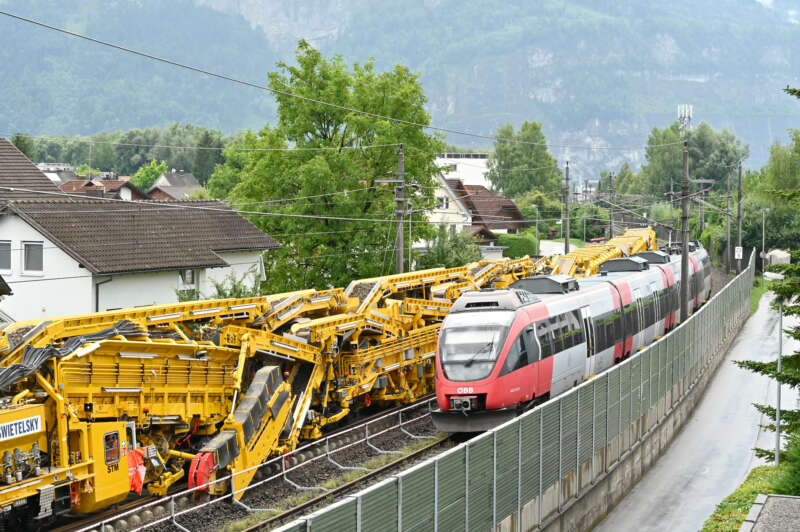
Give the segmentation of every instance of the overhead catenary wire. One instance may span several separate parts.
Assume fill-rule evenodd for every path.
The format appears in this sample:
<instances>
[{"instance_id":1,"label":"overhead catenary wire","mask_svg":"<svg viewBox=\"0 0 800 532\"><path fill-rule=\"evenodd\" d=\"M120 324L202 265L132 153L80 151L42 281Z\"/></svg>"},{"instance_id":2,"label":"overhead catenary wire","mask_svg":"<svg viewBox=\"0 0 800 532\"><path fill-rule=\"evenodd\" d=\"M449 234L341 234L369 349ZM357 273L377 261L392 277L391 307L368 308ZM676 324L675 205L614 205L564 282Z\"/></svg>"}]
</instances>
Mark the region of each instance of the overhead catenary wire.
<instances>
[{"instance_id":1,"label":"overhead catenary wire","mask_svg":"<svg viewBox=\"0 0 800 532\"><path fill-rule=\"evenodd\" d=\"M187 146L120 142L112 141L102 141L94 140L89 137L77 137L38 135L27 135L33 139L41 139L59 141L71 141L93 145L100 144L118 146L166 149L205 150L214 151L223 151L227 150L241 152L288 152L321 151L362 150L390 147L398 147L400 143L377 144L371 145L354 145L311 147L259 148L236 147L235 141L227 146L220 147L206 146ZM0 132L0 136L10 137L14 134Z\"/></svg>"},{"instance_id":2,"label":"overhead catenary wire","mask_svg":"<svg viewBox=\"0 0 800 532\"><path fill-rule=\"evenodd\" d=\"M121 51L180 68L245 86L262 90L278 95L298 99L311 103L378 119L440 132L485 139L500 142L506 142L527 145L538 145L556 148L566 148L584 150L630 150L631 146L604 146L562 145L534 142L482 134L430 125L397 118L333 103L248 81L158 56L55 26L43 22L6 11L0 9L0 14L20 21ZM679 144L683 141L676 143L667 143L662 145Z\"/></svg>"}]
</instances>

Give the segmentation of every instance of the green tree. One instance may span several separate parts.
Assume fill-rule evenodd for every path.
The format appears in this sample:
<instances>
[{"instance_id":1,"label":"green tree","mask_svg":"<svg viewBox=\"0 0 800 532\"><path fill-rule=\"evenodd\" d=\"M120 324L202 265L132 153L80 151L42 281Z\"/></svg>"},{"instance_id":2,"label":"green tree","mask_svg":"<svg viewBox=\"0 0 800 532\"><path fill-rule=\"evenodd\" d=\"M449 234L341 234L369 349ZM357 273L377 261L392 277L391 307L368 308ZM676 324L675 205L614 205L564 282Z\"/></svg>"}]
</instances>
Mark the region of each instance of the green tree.
<instances>
[{"instance_id":1,"label":"green tree","mask_svg":"<svg viewBox=\"0 0 800 532\"><path fill-rule=\"evenodd\" d=\"M776 298L773 307L779 302L783 302L783 311L785 316L791 316L800 315L800 258L800 252L792 252L792 264L771 266L770 270L781 272L785 278L781 281L773 281L769 288L775 293ZM782 358L782 371L778 375L777 368L777 361L764 362L754 361L736 361L737 365L756 373L768 376L785 385L800 389L800 350L790 354L785 354ZM781 431L785 434L800 436L800 410L794 409L781 410ZM773 407L761 404L755 404L757 410L768 417L772 421L765 428L774 431L775 425L776 412ZM800 340L800 325L784 330L788 335L796 340ZM774 451L770 449L757 449L757 455L774 459Z\"/></svg>"},{"instance_id":2,"label":"green tree","mask_svg":"<svg viewBox=\"0 0 800 532\"><path fill-rule=\"evenodd\" d=\"M494 150L488 161L489 171L486 176L491 182L493 188L508 197L516 198L533 189L550 193L560 191L561 175L556 159L547 151L546 139L538 122L524 121L517 133L511 124L506 124L497 129Z\"/></svg>"},{"instance_id":3,"label":"green tree","mask_svg":"<svg viewBox=\"0 0 800 532\"><path fill-rule=\"evenodd\" d=\"M14 133L10 139L11 143L29 159L35 161L34 155L35 153L35 148L33 139L28 134L22 133Z\"/></svg>"},{"instance_id":4,"label":"green tree","mask_svg":"<svg viewBox=\"0 0 800 532\"><path fill-rule=\"evenodd\" d=\"M741 141L726 130L716 131L703 121L697 128L685 132L685 139L688 143L689 155L689 174L692 179L709 179L714 181L713 188L717 190L725 190L728 177L732 175L738 162L747 158L749 151L749 146L742 146ZM649 136L645 155L646 163L642 168L640 174L643 191L655 196L662 197L670 190L670 182L674 183L674 190L679 189L683 166L683 137L677 120L665 129L654 128Z\"/></svg>"},{"instance_id":5,"label":"green tree","mask_svg":"<svg viewBox=\"0 0 800 532\"><path fill-rule=\"evenodd\" d=\"M338 55L328 59L306 42L301 40L296 52L297 66L278 63L278 71L269 73L269 87L282 91L277 95L279 120L275 128L265 127L258 134L245 136L246 147L273 149L294 146L294 151L247 151L244 156L244 166L237 179L229 174L215 173L210 184L215 194L233 181L238 181L229 195L231 203L249 211L261 211L264 215L250 214L251 221L269 234L278 235L284 247L266 254L267 285L277 291L310 286L341 286L353 279L385 274L393 270L395 202L393 188L376 182L397 170L398 144L404 144L406 177L420 186L416 194L410 195L414 240L430 238L433 233L423 211L434 207L434 155L442 150L442 142L417 126L381 119L286 96L285 92L416 123L428 123L430 118L424 107L426 100L417 75L399 65L386 72L375 72L372 60L348 67Z\"/></svg>"},{"instance_id":6,"label":"green tree","mask_svg":"<svg viewBox=\"0 0 800 532\"><path fill-rule=\"evenodd\" d=\"M572 238L584 240L584 224L585 226L585 240L589 241L594 238L605 237L609 224L609 218L608 209L598 205L589 203L579 205L575 210L571 209L571 217L570 234Z\"/></svg>"},{"instance_id":7,"label":"green tree","mask_svg":"<svg viewBox=\"0 0 800 532\"><path fill-rule=\"evenodd\" d=\"M195 152L192 172L201 184L205 185L214 171L216 165L223 162L223 158L221 150L224 147L221 135L215 134L209 130L203 130L197 138L196 144L198 148Z\"/></svg>"},{"instance_id":8,"label":"green tree","mask_svg":"<svg viewBox=\"0 0 800 532\"><path fill-rule=\"evenodd\" d=\"M149 164L146 164L140 167L131 178L131 183L145 191L151 187L160 175L167 172L167 166L165 161L161 161L161 163L157 163L156 160L151 160Z\"/></svg>"},{"instance_id":9,"label":"green tree","mask_svg":"<svg viewBox=\"0 0 800 532\"><path fill-rule=\"evenodd\" d=\"M539 253L539 244L534 234L528 231L518 234L502 234L498 235L499 239L499 245L504 247L502 256L512 258L520 258L524 256L537 256Z\"/></svg>"},{"instance_id":10,"label":"green tree","mask_svg":"<svg viewBox=\"0 0 800 532\"><path fill-rule=\"evenodd\" d=\"M460 266L480 260L480 250L474 237L466 232L458 232L452 235L447 230L446 226L442 225L438 229L437 233L428 250L416 258L416 269L421 270L441 267L448 268Z\"/></svg>"},{"instance_id":11,"label":"green tree","mask_svg":"<svg viewBox=\"0 0 800 532\"><path fill-rule=\"evenodd\" d=\"M251 159L245 149L254 148L263 141L249 130L240 138L228 145L222 153L223 163L217 164L207 184L210 194L214 197L221 199L227 198L231 191L241 180L245 168ZM285 147L282 139L275 137L273 141L276 147Z\"/></svg>"}]
</instances>

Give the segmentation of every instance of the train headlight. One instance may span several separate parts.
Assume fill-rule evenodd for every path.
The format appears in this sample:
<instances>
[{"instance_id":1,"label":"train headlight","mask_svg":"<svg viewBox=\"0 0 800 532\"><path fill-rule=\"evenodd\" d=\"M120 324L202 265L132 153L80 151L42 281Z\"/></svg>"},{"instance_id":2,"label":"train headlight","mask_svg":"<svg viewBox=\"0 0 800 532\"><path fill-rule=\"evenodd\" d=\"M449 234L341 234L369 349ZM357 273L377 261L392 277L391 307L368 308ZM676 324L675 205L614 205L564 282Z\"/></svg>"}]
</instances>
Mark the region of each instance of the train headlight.
<instances>
[{"instance_id":1,"label":"train headlight","mask_svg":"<svg viewBox=\"0 0 800 532\"><path fill-rule=\"evenodd\" d=\"M473 396L454 396L450 397L450 409L452 410L469 411L477 409L477 396L471 395Z\"/></svg>"}]
</instances>

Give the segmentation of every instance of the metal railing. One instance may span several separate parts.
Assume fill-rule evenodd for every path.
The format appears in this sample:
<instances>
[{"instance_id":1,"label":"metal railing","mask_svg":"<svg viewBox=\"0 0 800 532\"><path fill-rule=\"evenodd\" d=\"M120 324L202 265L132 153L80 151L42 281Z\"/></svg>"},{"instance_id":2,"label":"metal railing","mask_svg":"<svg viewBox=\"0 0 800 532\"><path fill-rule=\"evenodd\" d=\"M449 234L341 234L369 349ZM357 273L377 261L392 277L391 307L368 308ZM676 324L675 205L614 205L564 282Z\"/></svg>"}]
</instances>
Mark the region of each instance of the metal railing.
<instances>
[{"instance_id":1,"label":"metal railing","mask_svg":"<svg viewBox=\"0 0 800 532\"><path fill-rule=\"evenodd\" d=\"M306 444L290 452L273 458L261 464L212 481L204 485L181 491L129 510L83 528L79 532L98 530L105 532L107 525L117 525L113 530L118 530L120 520L124 521L124 529L132 531L142 530L155 525L168 523L185 532L192 532L180 523L177 518L223 501L235 504L251 512L277 510L269 508L252 508L234 496L262 487L273 481L282 480L299 490L330 491L320 487L302 486L294 482L287 475L315 462L324 460L343 470L364 468L343 465L336 455L357 445L365 444L378 453L393 453L397 451L382 449L373 443L373 438L398 430L413 439L425 438L411 433L405 427L430 416L430 406L436 398L430 398L353 426L326 437ZM214 485L228 483L231 488L227 494L199 503L193 503L194 492L203 491ZM257 470L253 480L247 487L234 490L234 477ZM148 510L154 519L142 518Z\"/></svg>"},{"instance_id":2,"label":"metal railing","mask_svg":"<svg viewBox=\"0 0 800 532\"><path fill-rule=\"evenodd\" d=\"M632 448L652 433L694 387L747 316L754 269L752 253L748 267L673 332L600 375L515 419L386 480L278 529L284 531L387 530L489 530L514 515L509 524L516 530L525 530L546 524L611 471Z\"/></svg>"}]
</instances>

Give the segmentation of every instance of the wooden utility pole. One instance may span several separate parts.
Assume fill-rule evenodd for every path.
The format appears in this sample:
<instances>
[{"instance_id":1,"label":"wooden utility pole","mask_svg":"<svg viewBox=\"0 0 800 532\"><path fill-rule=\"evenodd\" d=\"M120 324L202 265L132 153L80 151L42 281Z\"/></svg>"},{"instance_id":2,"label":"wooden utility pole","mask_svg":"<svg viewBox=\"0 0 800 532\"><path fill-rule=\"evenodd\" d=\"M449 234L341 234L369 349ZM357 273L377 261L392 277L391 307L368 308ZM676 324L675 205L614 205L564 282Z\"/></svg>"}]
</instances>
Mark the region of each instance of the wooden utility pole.
<instances>
[{"instance_id":1,"label":"wooden utility pole","mask_svg":"<svg viewBox=\"0 0 800 532\"><path fill-rule=\"evenodd\" d=\"M726 273L731 272L731 251L730 228L730 207L731 209L730 202L731 198L730 189L730 172L728 172L726 190L727 201L726 216L726 248L725 259Z\"/></svg>"},{"instance_id":2,"label":"wooden utility pole","mask_svg":"<svg viewBox=\"0 0 800 532\"><path fill-rule=\"evenodd\" d=\"M611 199L609 203L609 239L614 238L614 205L615 201L614 178L614 174L612 171L610 174L609 186Z\"/></svg>"},{"instance_id":3,"label":"wooden utility pole","mask_svg":"<svg viewBox=\"0 0 800 532\"><path fill-rule=\"evenodd\" d=\"M398 161L397 182L395 190L395 198L397 205L397 213L396 256L396 273L404 273L404 216L406 207L404 193L404 178L405 174L404 169L404 158L403 145L399 144Z\"/></svg>"},{"instance_id":4,"label":"wooden utility pole","mask_svg":"<svg viewBox=\"0 0 800 532\"><path fill-rule=\"evenodd\" d=\"M565 176L565 190L564 194L565 212L565 223L564 254L568 254L570 251L570 193L569 170L569 161L566 161Z\"/></svg>"},{"instance_id":5,"label":"wooden utility pole","mask_svg":"<svg viewBox=\"0 0 800 532\"><path fill-rule=\"evenodd\" d=\"M680 298L680 321L683 322L688 318L689 272L688 242L689 238L688 186L688 142L684 140L683 147L683 169L681 183L682 233L681 275Z\"/></svg>"},{"instance_id":6,"label":"wooden utility pole","mask_svg":"<svg viewBox=\"0 0 800 532\"><path fill-rule=\"evenodd\" d=\"M742 247L742 164L740 160L738 167L738 190L737 213L737 247ZM741 259L737 259L737 274L741 272Z\"/></svg>"}]
</instances>

